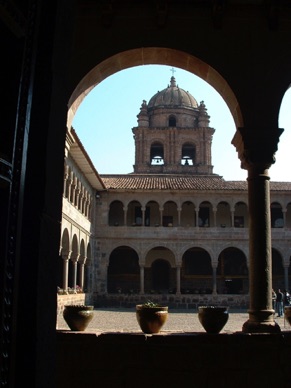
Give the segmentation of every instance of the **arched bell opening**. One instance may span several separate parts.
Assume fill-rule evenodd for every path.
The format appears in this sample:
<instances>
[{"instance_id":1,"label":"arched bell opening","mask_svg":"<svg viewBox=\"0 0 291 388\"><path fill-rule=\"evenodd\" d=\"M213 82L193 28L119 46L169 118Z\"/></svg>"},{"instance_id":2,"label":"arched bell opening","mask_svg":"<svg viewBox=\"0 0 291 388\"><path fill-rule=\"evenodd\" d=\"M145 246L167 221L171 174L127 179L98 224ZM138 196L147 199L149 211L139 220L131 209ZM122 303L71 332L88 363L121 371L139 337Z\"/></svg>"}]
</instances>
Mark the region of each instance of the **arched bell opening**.
<instances>
[{"instance_id":1,"label":"arched bell opening","mask_svg":"<svg viewBox=\"0 0 291 388\"><path fill-rule=\"evenodd\" d=\"M187 143L182 146L182 155L181 164L184 165L194 165L195 163L195 145Z\"/></svg>"},{"instance_id":2,"label":"arched bell opening","mask_svg":"<svg viewBox=\"0 0 291 388\"><path fill-rule=\"evenodd\" d=\"M151 145L150 156L151 161L151 165L163 165L164 163L164 149L162 144L157 142L156 142Z\"/></svg>"}]
</instances>

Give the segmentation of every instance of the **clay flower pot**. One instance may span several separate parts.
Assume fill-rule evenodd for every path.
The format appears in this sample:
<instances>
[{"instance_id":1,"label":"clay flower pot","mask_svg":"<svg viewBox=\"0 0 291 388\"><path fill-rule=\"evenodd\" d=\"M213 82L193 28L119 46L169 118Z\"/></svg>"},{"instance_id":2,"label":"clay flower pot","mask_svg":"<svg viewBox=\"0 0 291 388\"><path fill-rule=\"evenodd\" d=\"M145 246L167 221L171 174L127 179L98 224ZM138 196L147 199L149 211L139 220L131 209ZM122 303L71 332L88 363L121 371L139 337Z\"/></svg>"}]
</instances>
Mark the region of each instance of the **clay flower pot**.
<instances>
[{"instance_id":1,"label":"clay flower pot","mask_svg":"<svg viewBox=\"0 0 291 388\"><path fill-rule=\"evenodd\" d=\"M93 318L94 310L93 312L94 306L78 305L66 305L64 308L63 315L64 319L72 331L84 331Z\"/></svg>"},{"instance_id":2,"label":"clay flower pot","mask_svg":"<svg viewBox=\"0 0 291 388\"><path fill-rule=\"evenodd\" d=\"M291 324L291 306L285 306L284 308L284 312L285 318L289 324L290 326Z\"/></svg>"},{"instance_id":3,"label":"clay flower pot","mask_svg":"<svg viewBox=\"0 0 291 388\"><path fill-rule=\"evenodd\" d=\"M140 304L136 306L136 317L139 325L141 329L144 333L149 334L159 333L161 329L167 320L168 316L168 306L164 306L154 305L150 306L146 304Z\"/></svg>"},{"instance_id":4,"label":"clay flower pot","mask_svg":"<svg viewBox=\"0 0 291 388\"><path fill-rule=\"evenodd\" d=\"M201 324L207 333L218 334L223 328L227 322L229 317L228 307L222 306L198 306L198 317Z\"/></svg>"}]
</instances>

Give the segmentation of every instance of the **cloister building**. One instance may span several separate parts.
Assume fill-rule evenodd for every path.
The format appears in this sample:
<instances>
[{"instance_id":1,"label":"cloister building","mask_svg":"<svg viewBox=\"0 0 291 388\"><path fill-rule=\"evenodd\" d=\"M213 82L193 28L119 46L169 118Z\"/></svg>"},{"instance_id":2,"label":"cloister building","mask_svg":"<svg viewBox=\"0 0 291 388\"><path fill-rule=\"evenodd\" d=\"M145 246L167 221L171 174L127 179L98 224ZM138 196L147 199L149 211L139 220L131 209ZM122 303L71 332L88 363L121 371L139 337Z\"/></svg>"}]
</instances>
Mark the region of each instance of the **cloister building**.
<instances>
[{"instance_id":1,"label":"cloister building","mask_svg":"<svg viewBox=\"0 0 291 388\"><path fill-rule=\"evenodd\" d=\"M235 0L108 1L90 0L5 0L0 6L1 52L1 87L0 196L0 271L1 319L0 342L0 380L3 387L21 387L24 381L32 388L96 386L105 387L128 388L136 385L158 387L232 387L290 386L290 329L282 332L275 319L272 304L272 287L290 286L290 185L270 180L276 153L281 147L282 135L288 128L279 127L280 106L290 85L291 53L291 1ZM160 94L142 106L134 133L136 154L133 172L119 176L100 176L71 126L78 108L94 87L116 73L134 67L154 64L181 68L199 77L215 89L224 100L234 121L233 144L241 167L247 174L246 182L228 182L213 173L211 158L211 136L218 136L209 125L206 107L184 94L183 106L176 111ZM247 316L241 332L210 335L203 333L167 333L151 336L117 331L113 333L78 333L56 329L59 299L73 298L68 303L105 303L130 303L147 297L149 289L157 293L151 296L173 303L211 298L212 302L232 303L240 298L249 298ZM58 295L56 289L75 291L78 285L89 293ZM194 294L198 290L209 290L210 294Z\"/></svg>"},{"instance_id":2,"label":"cloister building","mask_svg":"<svg viewBox=\"0 0 291 388\"><path fill-rule=\"evenodd\" d=\"M210 119L204 101L198 103L194 97L176 84L176 79L172 76L168 86L153 96L148 103L144 99L137 117L137 126L132 129L135 145L135 162L132 173L121 175L99 175L73 128L67 134L63 202L62 232L58 274L60 295L85 291L95 305L131 305L146 298L163 299L175 306L193 306L206 301L246 307L248 303L249 287L249 243L248 190L246 181L227 181L213 172L211 147L215 129L210 127ZM270 182L272 242L272 276L274 288L289 289L290 276L291 210L290 190L291 182Z\"/></svg>"}]
</instances>

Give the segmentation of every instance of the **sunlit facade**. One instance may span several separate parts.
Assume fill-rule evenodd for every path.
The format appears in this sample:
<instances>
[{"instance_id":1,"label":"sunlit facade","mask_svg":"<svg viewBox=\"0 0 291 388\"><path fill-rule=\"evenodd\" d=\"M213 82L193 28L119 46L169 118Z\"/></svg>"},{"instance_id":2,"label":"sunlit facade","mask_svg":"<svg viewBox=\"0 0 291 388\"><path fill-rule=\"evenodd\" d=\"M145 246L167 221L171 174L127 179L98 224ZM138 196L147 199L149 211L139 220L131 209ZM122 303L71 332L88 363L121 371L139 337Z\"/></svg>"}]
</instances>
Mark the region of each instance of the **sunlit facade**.
<instances>
[{"instance_id":1,"label":"sunlit facade","mask_svg":"<svg viewBox=\"0 0 291 388\"><path fill-rule=\"evenodd\" d=\"M138 125L132 129L135 142L135 157L134 172L122 175L98 175L73 128L68 134L63 205L63 215L59 273L59 292L64 294L81 289L90 295L95 304L135 303L136 298L166 298L176 304L194 305L206 301L226 301L237 306L248 305L249 283L249 241L248 190L246 181L226 181L220 176L213 173L211 150L215 129L210 127L210 119L204 102L198 103L193 96L176 85L176 81L173 76L167 88L153 96L148 103L143 100L138 117ZM271 182L272 270L274 288L289 289L290 263L291 220L290 182Z\"/></svg>"}]
</instances>

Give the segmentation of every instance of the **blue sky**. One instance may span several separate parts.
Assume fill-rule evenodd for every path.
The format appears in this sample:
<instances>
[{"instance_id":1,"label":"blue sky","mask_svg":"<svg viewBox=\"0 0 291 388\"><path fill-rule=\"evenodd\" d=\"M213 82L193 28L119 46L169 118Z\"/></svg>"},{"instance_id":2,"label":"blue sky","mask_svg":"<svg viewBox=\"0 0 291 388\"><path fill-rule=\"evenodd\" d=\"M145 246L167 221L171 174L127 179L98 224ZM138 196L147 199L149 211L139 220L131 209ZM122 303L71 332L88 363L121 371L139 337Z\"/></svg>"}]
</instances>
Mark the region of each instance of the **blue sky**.
<instances>
[{"instance_id":1,"label":"blue sky","mask_svg":"<svg viewBox=\"0 0 291 388\"><path fill-rule=\"evenodd\" d=\"M145 65L121 71L107 78L93 89L83 101L75 115L73 126L98 172L102 174L125 174L133 172L134 156L134 141L131 127L137 126L137 115L143 100L149 101L155 93L164 89L168 86L172 75L171 66ZM191 73L175 67L174 76L179 87L191 93L199 104L203 100L210 116L210 126L215 128L212 146L212 163L214 167L213 172L222 176L227 180L245 180L247 176L247 171L240 168L240 163L235 148L231 143L235 130L234 121L226 104L218 93L206 82ZM285 94L280 110L279 125L284 131L280 138L279 148L276 154L276 163L270 168L269 173L272 181L291 181L291 169L284 166L291 165L291 154L290 150L291 140L291 88Z\"/></svg>"}]
</instances>

